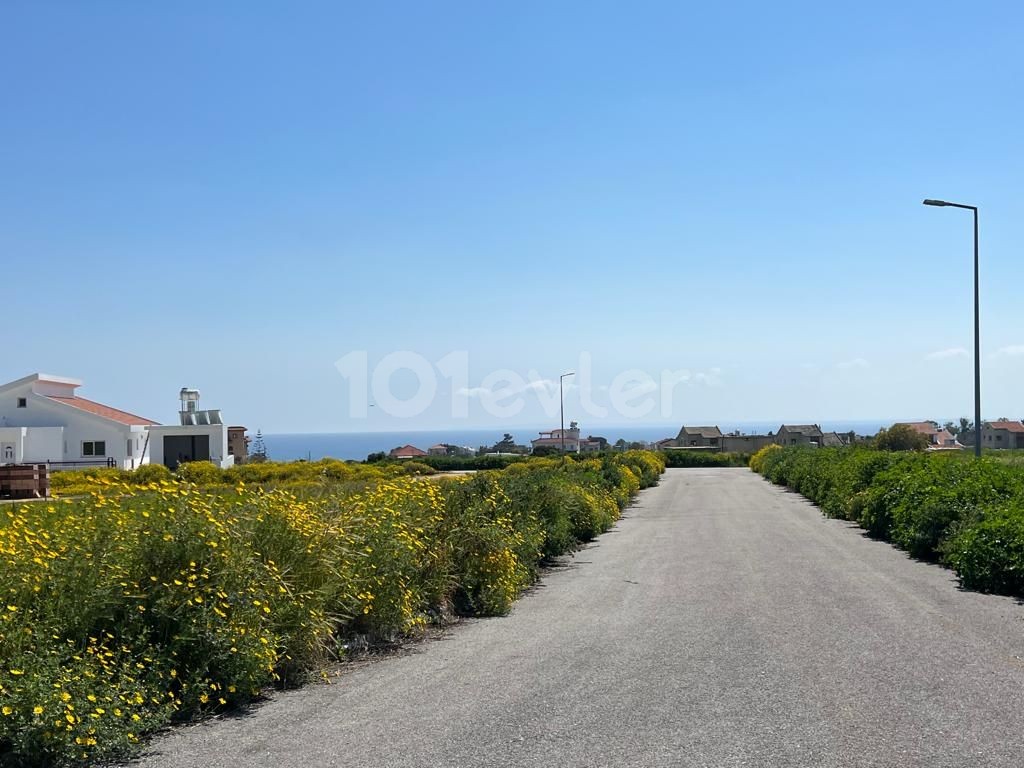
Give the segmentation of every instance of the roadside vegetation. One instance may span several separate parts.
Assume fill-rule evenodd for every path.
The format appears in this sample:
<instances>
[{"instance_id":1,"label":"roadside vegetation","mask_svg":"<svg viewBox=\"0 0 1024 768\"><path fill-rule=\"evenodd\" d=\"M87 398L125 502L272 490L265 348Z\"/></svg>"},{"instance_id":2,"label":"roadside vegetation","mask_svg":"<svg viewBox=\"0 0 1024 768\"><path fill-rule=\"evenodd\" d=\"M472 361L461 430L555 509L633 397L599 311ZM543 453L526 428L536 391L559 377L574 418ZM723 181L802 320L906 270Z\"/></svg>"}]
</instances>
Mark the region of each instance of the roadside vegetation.
<instances>
[{"instance_id":1,"label":"roadside vegetation","mask_svg":"<svg viewBox=\"0 0 1024 768\"><path fill-rule=\"evenodd\" d=\"M863 448L813 449L770 446L753 455L749 466L772 482L792 488L820 506L826 516L854 521L874 536L891 542L915 557L940 562L952 568L965 588L1024 597L1024 465L1016 457L987 455L978 460L961 452L894 451Z\"/></svg>"},{"instance_id":2,"label":"roadside vegetation","mask_svg":"<svg viewBox=\"0 0 1024 768\"><path fill-rule=\"evenodd\" d=\"M193 462L182 464L174 474L164 466L149 464L132 471L115 468L94 468L54 473L51 478L51 491L58 496L84 495L111 483L133 487L143 487L153 483L180 481L208 488L234 488L241 484L297 491L306 491L328 486L333 487L339 484L361 484L410 475L428 475L437 472L433 467L418 461L394 462L376 465L368 465L331 459L324 459L319 461L271 462L249 463L222 469L209 462Z\"/></svg>"},{"instance_id":3,"label":"roadside vegetation","mask_svg":"<svg viewBox=\"0 0 1024 768\"><path fill-rule=\"evenodd\" d=\"M535 580L543 560L570 551L608 529L639 489L656 483L665 466L657 453L631 451L587 460L528 460L505 468L436 482L408 476L410 463L394 469L332 462L248 465L224 471L205 465L186 465L176 477L155 466L126 475L84 474L57 482L63 492L85 493L85 497L0 507L0 764L7 766L58 766L86 764L126 754L152 731L171 722L236 707L258 697L267 686L299 684L345 656L348 646L395 642L455 615L499 615L508 611L519 594Z\"/></svg>"},{"instance_id":4,"label":"roadside vegetation","mask_svg":"<svg viewBox=\"0 0 1024 768\"><path fill-rule=\"evenodd\" d=\"M660 452L668 468L718 467L743 467L748 465L750 455L746 454L703 450L672 449Z\"/></svg>"}]
</instances>

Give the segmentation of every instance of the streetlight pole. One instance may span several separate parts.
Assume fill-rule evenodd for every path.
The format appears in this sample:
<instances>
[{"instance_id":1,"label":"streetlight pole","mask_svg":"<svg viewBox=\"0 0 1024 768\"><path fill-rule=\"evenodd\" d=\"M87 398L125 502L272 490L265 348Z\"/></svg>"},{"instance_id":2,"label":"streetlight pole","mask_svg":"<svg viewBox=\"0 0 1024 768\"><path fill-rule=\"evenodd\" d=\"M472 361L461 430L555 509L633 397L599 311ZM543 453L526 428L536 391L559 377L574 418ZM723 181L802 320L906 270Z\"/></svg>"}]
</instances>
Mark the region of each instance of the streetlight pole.
<instances>
[{"instance_id":1,"label":"streetlight pole","mask_svg":"<svg viewBox=\"0 0 1024 768\"><path fill-rule=\"evenodd\" d=\"M975 387L975 456L980 458L982 429L981 411L980 374L980 313L979 306L980 302L979 291L979 224L978 207L940 200L926 199L922 204L937 207L954 207L973 211L974 237L974 351L975 367L974 371Z\"/></svg>"},{"instance_id":2,"label":"streetlight pole","mask_svg":"<svg viewBox=\"0 0 1024 768\"><path fill-rule=\"evenodd\" d=\"M564 457L565 447L564 408L563 383L564 378L574 375L574 372L566 372L560 376L559 380L560 400L560 448L562 456Z\"/></svg>"}]
</instances>

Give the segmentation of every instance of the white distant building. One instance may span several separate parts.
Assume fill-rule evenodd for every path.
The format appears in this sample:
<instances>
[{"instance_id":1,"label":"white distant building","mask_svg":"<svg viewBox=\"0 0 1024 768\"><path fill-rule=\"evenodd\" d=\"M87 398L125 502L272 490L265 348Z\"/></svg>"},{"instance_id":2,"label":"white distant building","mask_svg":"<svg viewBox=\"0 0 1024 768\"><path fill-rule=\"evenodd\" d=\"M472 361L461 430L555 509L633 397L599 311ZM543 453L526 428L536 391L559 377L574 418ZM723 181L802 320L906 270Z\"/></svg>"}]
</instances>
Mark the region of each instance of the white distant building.
<instances>
[{"instance_id":1,"label":"white distant building","mask_svg":"<svg viewBox=\"0 0 1024 768\"><path fill-rule=\"evenodd\" d=\"M182 410L179 425L163 426L152 420L78 396L75 391L83 384L80 380L37 373L0 386L0 463L49 463L55 468L80 468L90 466L107 466L132 469L152 461L174 468L182 461L208 460L222 467L232 466L233 458L228 451L228 428L221 423L219 411L198 411L199 392L195 390L182 390Z\"/></svg>"},{"instance_id":2,"label":"white distant building","mask_svg":"<svg viewBox=\"0 0 1024 768\"><path fill-rule=\"evenodd\" d=\"M531 450L535 451L538 447L551 448L568 453L593 452L601 450L601 440L594 438L581 438L579 428L576 422L572 422L569 429L555 429L550 431L540 432L538 438L531 440Z\"/></svg>"}]
</instances>

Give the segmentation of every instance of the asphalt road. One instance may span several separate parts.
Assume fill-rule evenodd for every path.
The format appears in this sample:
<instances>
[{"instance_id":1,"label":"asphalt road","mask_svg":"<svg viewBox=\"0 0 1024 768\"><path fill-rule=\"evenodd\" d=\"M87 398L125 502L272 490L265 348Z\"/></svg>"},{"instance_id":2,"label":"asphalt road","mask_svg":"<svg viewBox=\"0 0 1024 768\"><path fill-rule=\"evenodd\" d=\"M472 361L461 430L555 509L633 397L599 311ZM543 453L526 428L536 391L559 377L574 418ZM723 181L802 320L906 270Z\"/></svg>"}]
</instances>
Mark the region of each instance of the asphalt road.
<instances>
[{"instance_id":1,"label":"asphalt road","mask_svg":"<svg viewBox=\"0 0 1024 768\"><path fill-rule=\"evenodd\" d=\"M146 768L365 766L369 767L602 766L1015 766L1024 766L1024 607L1014 600L959 591L949 572L923 564L839 521L824 520L812 505L744 470L669 470L659 486L644 492L616 529L576 556L569 567L548 573L537 590L523 598L508 617L467 622L439 640L423 643L414 652L344 671L334 683L282 694L248 715L175 730L155 742Z\"/></svg>"}]
</instances>

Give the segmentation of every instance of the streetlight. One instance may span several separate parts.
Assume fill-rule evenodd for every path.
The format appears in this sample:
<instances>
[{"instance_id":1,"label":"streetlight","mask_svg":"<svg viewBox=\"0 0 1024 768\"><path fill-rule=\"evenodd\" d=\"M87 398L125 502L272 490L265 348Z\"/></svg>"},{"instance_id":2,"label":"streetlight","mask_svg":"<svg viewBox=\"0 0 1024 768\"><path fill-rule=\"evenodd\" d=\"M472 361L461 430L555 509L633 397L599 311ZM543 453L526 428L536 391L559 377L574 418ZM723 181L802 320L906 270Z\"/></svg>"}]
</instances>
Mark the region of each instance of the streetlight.
<instances>
[{"instance_id":1,"label":"streetlight","mask_svg":"<svg viewBox=\"0 0 1024 768\"><path fill-rule=\"evenodd\" d=\"M954 207L973 211L974 227L974 333L975 381L975 457L981 457L981 437L982 431L981 410L980 375L979 285L979 238L978 207L940 200L927 199L922 202L926 206L945 207Z\"/></svg>"},{"instance_id":2,"label":"streetlight","mask_svg":"<svg viewBox=\"0 0 1024 768\"><path fill-rule=\"evenodd\" d=\"M559 382L560 396L560 427L561 453L564 458L565 448L564 408L563 383L564 378L574 375L574 372L566 372L560 376Z\"/></svg>"}]
</instances>

